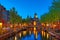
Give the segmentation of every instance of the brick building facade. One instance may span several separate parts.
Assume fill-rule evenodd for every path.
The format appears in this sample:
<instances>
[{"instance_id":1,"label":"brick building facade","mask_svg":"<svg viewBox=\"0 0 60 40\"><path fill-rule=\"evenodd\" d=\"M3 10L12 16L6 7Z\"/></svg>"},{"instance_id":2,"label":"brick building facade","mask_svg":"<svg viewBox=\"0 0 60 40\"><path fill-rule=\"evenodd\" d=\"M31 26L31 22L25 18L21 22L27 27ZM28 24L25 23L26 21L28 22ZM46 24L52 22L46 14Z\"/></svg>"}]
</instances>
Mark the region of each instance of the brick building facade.
<instances>
[{"instance_id":1,"label":"brick building facade","mask_svg":"<svg viewBox=\"0 0 60 40\"><path fill-rule=\"evenodd\" d=\"M9 20L9 11L5 10L7 9L5 8L0 4L0 23L2 23L5 27L6 25Z\"/></svg>"}]
</instances>

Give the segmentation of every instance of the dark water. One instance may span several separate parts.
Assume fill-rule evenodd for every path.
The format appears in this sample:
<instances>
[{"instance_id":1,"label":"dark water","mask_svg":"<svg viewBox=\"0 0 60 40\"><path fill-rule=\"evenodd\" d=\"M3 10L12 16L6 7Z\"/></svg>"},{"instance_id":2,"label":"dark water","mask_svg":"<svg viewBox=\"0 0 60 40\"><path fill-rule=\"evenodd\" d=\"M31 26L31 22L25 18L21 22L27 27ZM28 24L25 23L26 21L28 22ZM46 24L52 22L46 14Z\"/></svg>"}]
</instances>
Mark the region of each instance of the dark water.
<instances>
[{"instance_id":1,"label":"dark water","mask_svg":"<svg viewBox=\"0 0 60 40\"><path fill-rule=\"evenodd\" d=\"M35 33L30 34L29 36L29 34L19 39L22 40L42 40L42 37L40 33L37 34L37 39L36 36L34 34Z\"/></svg>"}]
</instances>

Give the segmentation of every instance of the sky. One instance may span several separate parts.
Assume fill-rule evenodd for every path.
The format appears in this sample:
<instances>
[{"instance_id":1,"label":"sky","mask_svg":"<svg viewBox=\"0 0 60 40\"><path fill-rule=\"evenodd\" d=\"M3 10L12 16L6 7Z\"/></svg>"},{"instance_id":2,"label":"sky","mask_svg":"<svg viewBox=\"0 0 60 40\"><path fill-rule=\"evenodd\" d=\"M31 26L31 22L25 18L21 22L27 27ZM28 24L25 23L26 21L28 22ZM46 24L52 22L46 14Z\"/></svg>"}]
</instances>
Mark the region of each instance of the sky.
<instances>
[{"instance_id":1,"label":"sky","mask_svg":"<svg viewBox=\"0 0 60 40\"><path fill-rule=\"evenodd\" d=\"M52 0L0 0L0 4L4 6L7 10L9 10L13 7L15 7L15 8L18 13L18 15L22 16L22 18L26 18L28 16L26 15L34 17L34 13L37 13L39 19L41 16L42 15L48 12L49 10L49 8L52 4Z\"/></svg>"}]
</instances>

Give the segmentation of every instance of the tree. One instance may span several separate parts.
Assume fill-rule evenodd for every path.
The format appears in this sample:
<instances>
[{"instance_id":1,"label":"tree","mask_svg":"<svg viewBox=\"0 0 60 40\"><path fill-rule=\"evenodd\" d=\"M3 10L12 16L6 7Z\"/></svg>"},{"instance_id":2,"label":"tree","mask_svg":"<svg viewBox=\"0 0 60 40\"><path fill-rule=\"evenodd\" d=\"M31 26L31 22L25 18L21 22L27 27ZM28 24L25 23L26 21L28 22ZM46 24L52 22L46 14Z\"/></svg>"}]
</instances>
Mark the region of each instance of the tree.
<instances>
[{"instance_id":1,"label":"tree","mask_svg":"<svg viewBox=\"0 0 60 40\"><path fill-rule=\"evenodd\" d=\"M51 8L49 12L52 16L54 22L55 21L60 20L60 0L53 0L53 2Z\"/></svg>"},{"instance_id":2,"label":"tree","mask_svg":"<svg viewBox=\"0 0 60 40\"><path fill-rule=\"evenodd\" d=\"M30 17L28 15L26 19L25 18L26 22L26 23L30 23Z\"/></svg>"},{"instance_id":3,"label":"tree","mask_svg":"<svg viewBox=\"0 0 60 40\"><path fill-rule=\"evenodd\" d=\"M50 7L49 12L41 16L41 22L54 22L60 20L60 0L53 0L52 6Z\"/></svg>"},{"instance_id":4,"label":"tree","mask_svg":"<svg viewBox=\"0 0 60 40\"><path fill-rule=\"evenodd\" d=\"M28 18L22 19L22 23L28 23L26 24L30 23L31 20L29 16L26 17Z\"/></svg>"},{"instance_id":5,"label":"tree","mask_svg":"<svg viewBox=\"0 0 60 40\"><path fill-rule=\"evenodd\" d=\"M10 9L9 13L10 11L10 22L13 23L21 23L22 21L22 17L18 15L15 9L16 8L11 8L13 9Z\"/></svg>"}]
</instances>

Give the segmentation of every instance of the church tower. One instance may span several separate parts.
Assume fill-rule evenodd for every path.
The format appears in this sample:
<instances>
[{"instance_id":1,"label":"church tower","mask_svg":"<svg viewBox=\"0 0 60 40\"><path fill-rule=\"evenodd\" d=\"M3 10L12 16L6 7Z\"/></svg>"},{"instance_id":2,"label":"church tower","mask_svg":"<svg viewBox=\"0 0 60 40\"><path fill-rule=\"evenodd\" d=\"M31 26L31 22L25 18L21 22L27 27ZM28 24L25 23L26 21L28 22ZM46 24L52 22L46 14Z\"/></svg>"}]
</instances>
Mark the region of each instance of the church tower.
<instances>
[{"instance_id":1,"label":"church tower","mask_svg":"<svg viewBox=\"0 0 60 40\"><path fill-rule=\"evenodd\" d=\"M37 13L35 13L34 16L34 18L38 18Z\"/></svg>"}]
</instances>

